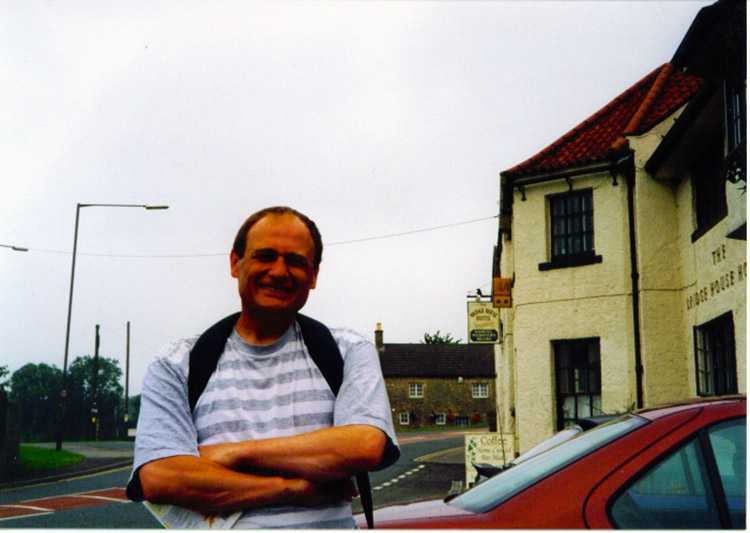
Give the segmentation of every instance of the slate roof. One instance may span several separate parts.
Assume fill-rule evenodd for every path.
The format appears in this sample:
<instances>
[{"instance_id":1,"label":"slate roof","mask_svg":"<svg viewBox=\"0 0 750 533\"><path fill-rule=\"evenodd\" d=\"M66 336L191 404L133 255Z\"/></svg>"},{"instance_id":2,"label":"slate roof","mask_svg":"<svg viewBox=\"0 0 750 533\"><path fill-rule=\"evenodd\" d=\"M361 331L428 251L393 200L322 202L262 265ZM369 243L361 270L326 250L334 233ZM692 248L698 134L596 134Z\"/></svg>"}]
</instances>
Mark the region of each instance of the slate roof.
<instances>
[{"instance_id":1,"label":"slate roof","mask_svg":"<svg viewBox=\"0 0 750 533\"><path fill-rule=\"evenodd\" d=\"M412 377L433 378L482 377L495 378L494 346L490 344L391 344L385 343L384 351L381 355L381 366L384 377Z\"/></svg>"},{"instance_id":2,"label":"slate roof","mask_svg":"<svg viewBox=\"0 0 750 533\"><path fill-rule=\"evenodd\" d=\"M618 155L626 153L628 149L627 135L641 135L669 116L697 93L703 82L700 78L687 75L670 63L666 63L652 72L589 118L536 155L504 172L503 176L516 177L555 172L563 169L607 161Z\"/></svg>"}]
</instances>

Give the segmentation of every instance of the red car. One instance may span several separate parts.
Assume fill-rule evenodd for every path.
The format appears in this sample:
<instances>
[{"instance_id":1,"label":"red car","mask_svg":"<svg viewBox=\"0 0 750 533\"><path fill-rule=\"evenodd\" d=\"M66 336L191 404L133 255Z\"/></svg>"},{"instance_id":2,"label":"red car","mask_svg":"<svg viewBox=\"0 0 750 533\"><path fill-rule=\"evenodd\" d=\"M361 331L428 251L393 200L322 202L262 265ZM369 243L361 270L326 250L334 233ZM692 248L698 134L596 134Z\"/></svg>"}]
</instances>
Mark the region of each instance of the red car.
<instances>
[{"instance_id":1,"label":"red car","mask_svg":"<svg viewBox=\"0 0 750 533\"><path fill-rule=\"evenodd\" d=\"M611 421L581 433L549 450L509 468L453 498L382 508L375 511L375 527L404 529L419 528L504 529L513 528L534 529L549 528L698 529L745 528L746 446L746 397L723 397L642 410L618 417Z\"/></svg>"}]
</instances>

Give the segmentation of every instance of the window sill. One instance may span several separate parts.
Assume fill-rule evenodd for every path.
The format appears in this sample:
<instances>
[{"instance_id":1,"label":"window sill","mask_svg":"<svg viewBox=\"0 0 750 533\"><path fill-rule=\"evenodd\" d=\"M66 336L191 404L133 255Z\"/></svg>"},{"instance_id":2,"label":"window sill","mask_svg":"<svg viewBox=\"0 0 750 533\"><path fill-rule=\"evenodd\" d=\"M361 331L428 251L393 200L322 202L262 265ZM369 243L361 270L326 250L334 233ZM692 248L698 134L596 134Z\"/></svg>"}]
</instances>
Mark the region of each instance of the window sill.
<instances>
[{"instance_id":1,"label":"window sill","mask_svg":"<svg viewBox=\"0 0 750 533\"><path fill-rule=\"evenodd\" d=\"M694 231L691 236L691 242L694 243L701 237L718 224L722 220L727 216L727 211L724 210L715 217L710 221Z\"/></svg>"},{"instance_id":2,"label":"window sill","mask_svg":"<svg viewBox=\"0 0 750 533\"><path fill-rule=\"evenodd\" d=\"M601 255L595 255L582 255L564 258L565 259L556 259L552 261L544 263L540 263L538 266L540 271L547 271L562 268L575 267L601 263L603 260Z\"/></svg>"}]
</instances>

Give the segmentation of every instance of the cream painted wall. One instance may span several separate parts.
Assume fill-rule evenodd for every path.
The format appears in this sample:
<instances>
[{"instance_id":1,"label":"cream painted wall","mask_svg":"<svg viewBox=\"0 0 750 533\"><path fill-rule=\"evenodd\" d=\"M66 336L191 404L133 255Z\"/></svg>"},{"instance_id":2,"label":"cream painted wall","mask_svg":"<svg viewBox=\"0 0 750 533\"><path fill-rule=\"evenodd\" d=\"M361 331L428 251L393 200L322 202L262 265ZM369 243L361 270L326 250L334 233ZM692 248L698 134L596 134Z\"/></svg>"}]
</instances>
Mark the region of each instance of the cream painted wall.
<instances>
[{"instance_id":1,"label":"cream painted wall","mask_svg":"<svg viewBox=\"0 0 750 533\"><path fill-rule=\"evenodd\" d=\"M602 368L602 390L603 410L608 413L626 411L635 401L631 303L629 274L630 268L627 225L627 190L622 176L614 186L612 176L607 173L574 180L574 190L593 189L595 250L602 258L602 263L578 267L541 271L538 264L549 261L547 195L568 191L567 183L554 182L525 188L526 202L517 190L514 198L512 247L505 246L503 255L512 255L516 277L513 289L514 315L513 339L516 355L516 378L518 395L516 399L517 427L521 454L555 432L556 424L553 341L589 337L599 337Z\"/></svg>"}]
</instances>

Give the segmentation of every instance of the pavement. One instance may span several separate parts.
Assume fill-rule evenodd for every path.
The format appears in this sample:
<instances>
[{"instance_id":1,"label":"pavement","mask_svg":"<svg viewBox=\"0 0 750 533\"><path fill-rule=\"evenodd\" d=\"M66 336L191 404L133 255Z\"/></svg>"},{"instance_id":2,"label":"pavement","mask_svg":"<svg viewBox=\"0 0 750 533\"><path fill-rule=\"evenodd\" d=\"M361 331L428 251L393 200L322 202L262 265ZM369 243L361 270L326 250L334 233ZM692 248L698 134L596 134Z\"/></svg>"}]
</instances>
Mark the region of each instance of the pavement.
<instances>
[{"instance_id":1,"label":"pavement","mask_svg":"<svg viewBox=\"0 0 750 533\"><path fill-rule=\"evenodd\" d=\"M64 442L62 446L63 450L81 455L85 458L77 464L56 469L34 472L8 479L0 480L0 490L23 487L42 483L53 482L102 472L132 466L134 442L130 441L122 442ZM464 464L465 457L463 447L457 447L420 458L419 462L445 464ZM34 443L28 445L54 449L56 443Z\"/></svg>"}]
</instances>

